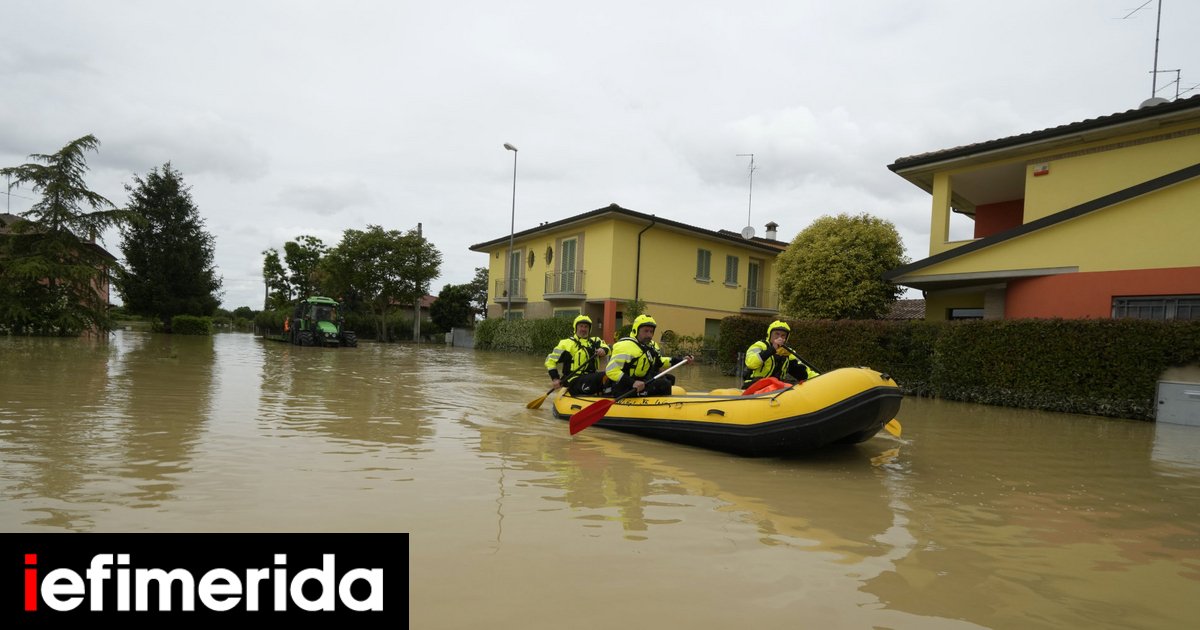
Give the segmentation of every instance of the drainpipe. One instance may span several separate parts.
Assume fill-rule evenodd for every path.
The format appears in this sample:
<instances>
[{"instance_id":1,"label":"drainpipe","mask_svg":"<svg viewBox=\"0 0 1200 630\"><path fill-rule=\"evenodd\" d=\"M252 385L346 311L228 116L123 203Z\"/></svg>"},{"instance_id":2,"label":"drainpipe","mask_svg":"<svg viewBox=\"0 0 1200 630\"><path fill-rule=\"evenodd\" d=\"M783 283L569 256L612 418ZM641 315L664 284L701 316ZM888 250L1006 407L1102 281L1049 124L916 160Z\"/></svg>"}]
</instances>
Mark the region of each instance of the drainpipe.
<instances>
[{"instance_id":1,"label":"drainpipe","mask_svg":"<svg viewBox=\"0 0 1200 630\"><path fill-rule=\"evenodd\" d=\"M638 233L637 242L637 252L635 268L635 290L634 301L636 302L639 298L640 272L640 262L641 242L642 234L655 225L656 219L652 216L650 224L645 227Z\"/></svg>"}]
</instances>

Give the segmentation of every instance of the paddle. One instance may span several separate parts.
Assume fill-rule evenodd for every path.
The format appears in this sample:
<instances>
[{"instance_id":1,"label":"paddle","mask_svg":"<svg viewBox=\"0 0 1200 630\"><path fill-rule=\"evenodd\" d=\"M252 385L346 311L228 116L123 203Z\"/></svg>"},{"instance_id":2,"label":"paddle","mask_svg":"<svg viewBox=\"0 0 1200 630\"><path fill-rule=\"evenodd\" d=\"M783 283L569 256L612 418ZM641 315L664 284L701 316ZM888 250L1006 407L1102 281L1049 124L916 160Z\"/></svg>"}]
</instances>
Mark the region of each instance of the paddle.
<instances>
[{"instance_id":1,"label":"paddle","mask_svg":"<svg viewBox=\"0 0 1200 630\"><path fill-rule=\"evenodd\" d=\"M902 429L901 424L895 419L893 419L884 425L884 429L895 437L900 437ZM790 347L785 344L783 347L790 353L804 366L812 366L809 362L804 359Z\"/></svg>"},{"instance_id":2,"label":"paddle","mask_svg":"<svg viewBox=\"0 0 1200 630\"><path fill-rule=\"evenodd\" d=\"M526 405L528 409L538 409L542 404L548 396L558 389L560 389L557 387L552 388L545 394L534 400L530 402Z\"/></svg>"},{"instance_id":3,"label":"paddle","mask_svg":"<svg viewBox=\"0 0 1200 630\"><path fill-rule=\"evenodd\" d=\"M559 388L551 388L547 393L536 399L527 403L527 409L538 409L549 395ZM559 382L565 382L572 375L584 367L590 365L594 357L593 351L588 351L589 359L581 364L580 366L563 377Z\"/></svg>"},{"instance_id":4,"label":"paddle","mask_svg":"<svg viewBox=\"0 0 1200 630\"><path fill-rule=\"evenodd\" d=\"M605 399L597 401L571 416L569 423L570 427L570 434L573 435L602 419L612 405L628 396L636 394L637 390L632 389L614 399ZM650 381L658 379L676 368L689 362L688 360L684 360L656 374Z\"/></svg>"}]
</instances>

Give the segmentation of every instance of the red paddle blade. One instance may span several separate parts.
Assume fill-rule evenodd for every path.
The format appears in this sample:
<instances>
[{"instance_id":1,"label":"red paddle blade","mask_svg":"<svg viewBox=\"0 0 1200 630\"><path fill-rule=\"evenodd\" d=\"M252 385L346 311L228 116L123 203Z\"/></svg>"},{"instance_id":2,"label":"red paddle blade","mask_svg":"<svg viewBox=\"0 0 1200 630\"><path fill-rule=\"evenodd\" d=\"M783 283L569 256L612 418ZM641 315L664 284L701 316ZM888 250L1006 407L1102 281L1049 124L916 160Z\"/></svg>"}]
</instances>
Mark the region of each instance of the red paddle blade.
<instances>
[{"instance_id":1,"label":"red paddle blade","mask_svg":"<svg viewBox=\"0 0 1200 630\"><path fill-rule=\"evenodd\" d=\"M584 409L572 415L569 421L570 429L570 434L573 435L602 419L609 409L615 402L611 399L604 399L593 403Z\"/></svg>"}]
</instances>

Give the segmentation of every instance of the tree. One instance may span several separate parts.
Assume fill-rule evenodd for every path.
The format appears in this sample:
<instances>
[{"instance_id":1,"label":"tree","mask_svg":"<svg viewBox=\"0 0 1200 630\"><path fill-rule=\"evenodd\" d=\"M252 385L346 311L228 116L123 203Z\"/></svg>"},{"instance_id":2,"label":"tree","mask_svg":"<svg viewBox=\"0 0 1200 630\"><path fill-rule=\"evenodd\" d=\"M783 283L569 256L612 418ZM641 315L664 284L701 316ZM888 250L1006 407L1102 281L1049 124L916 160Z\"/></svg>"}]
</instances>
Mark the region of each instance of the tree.
<instances>
[{"instance_id":1,"label":"tree","mask_svg":"<svg viewBox=\"0 0 1200 630\"><path fill-rule=\"evenodd\" d=\"M133 183L125 186L130 198L128 209L137 217L121 229L126 269L118 275L117 285L128 311L139 315L156 317L169 332L171 319L177 315L210 316L217 309L222 281L215 271L213 260L214 237L204 229L204 224L180 173L167 162L160 168L154 168L143 178L135 174Z\"/></svg>"},{"instance_id":2,"label":"tree","mask_svg":"<svg viewBox=\"0 0 1200 630\"><path fill-rule=\"evenodd\" d=\"M319 238L301 234L295 241L289 241L284 244L284 252L282 260L278 251L272 248L264 251L263 275L267 288L268 308L284 308L297 298L310 296L319 292L322 285L320 262L329 249Z\"/></svg>"},{"instance_id":3,"label":"tree","mask_svg":"<svg viewBox=\"0 0 1200 630\"><path fill-rule=\"evenodd\" d=\"M781 311L796 318L867 319L881 317L903 292L904 288L886 281L881 277L884 272L907 263L899 235L892 223L864 213L856 216L841 214L835 217L823 216L797 235L789 246L778 258Z\"/></svg>"},{"instance_id":4,"label":"tree","mask_svg":"<svg viewBox=\"0 0 1200 630\"><path fill-rule=\"evenodd\" d=\"M487 314L488 278L488 268L484 267L477 267L475 270L475 275L473 280L465 286L468 288L472 308L474 312L473 319L485 319Z\"/></svg>"},{"instance_id":5,"label":"tree","mask_svg":"<svg viewBox=\"0 0 1200 630\"><path fill-rule=\"evenodd\" d=\"M289 279L293 293L298 297L307 297L316 293L319 283L318 264L329 248L318 238L306 235L298 236L296 241L290 241L284 244L284 263L289 271Z\"/></svg>"},{"instance_id":6,"label":"tree","mask_svg":"<svg viewBox=\"0 0 1200 630\"><path fill-rule=\"evenodd\" d=\"M455 327L469 327L474 325L476 311L472 303L472 284L466 284L458 285L446 284L430 308L430 318L439 329L447 331Z\"/></svg>"},{"instance_id":7,"label":"tree","mask_svg":"<svg viewBox=\"0 0 1200 630\"><path fill-rule=\"evenodd\" d=\"M267 296L263 307L267 309L284 309L293 299L287 273L280 258L279 252L273 249L263 250L264 259L263 268L263 276L267 291Z\"/></svg>"},{"instance_id":8,"label":"tree","mask_svg":"<svg viewBox=\"0 0 1200 630\"><path fill-rule=\"evenodd\" d=\"M0 169L0 176L10 177L13 184L30 184L33 191L43 195L0 240L0 329L16 334L77 335L86 330L105 331L112 327L107 312L106 288L116 267L116 260L94 241L105 229L121 225L129 214L118 209L107 199L87 188L83 178L88 169L85 157L86 151L97 151L100 142L93 136L87 135L70 142L53 155L30 154L31 163Z\"/></svg>"},{"instance_id":9,"label":"tree","mask_svg":"<svg viewBox=\"0 0 1200 630\"><path fill-rule=\"evenodd\" d=\"M367 230L346 230L340 243L328 252L322 261L321 270L328 290L366 308L376 321L378 340L387 341L387 316L396 308L409 308L428 292L430 281L440 273L441 253L414 230L403 233L395 230L387 231L376 225L369 225Z\"/></svg>"}]
</instances>

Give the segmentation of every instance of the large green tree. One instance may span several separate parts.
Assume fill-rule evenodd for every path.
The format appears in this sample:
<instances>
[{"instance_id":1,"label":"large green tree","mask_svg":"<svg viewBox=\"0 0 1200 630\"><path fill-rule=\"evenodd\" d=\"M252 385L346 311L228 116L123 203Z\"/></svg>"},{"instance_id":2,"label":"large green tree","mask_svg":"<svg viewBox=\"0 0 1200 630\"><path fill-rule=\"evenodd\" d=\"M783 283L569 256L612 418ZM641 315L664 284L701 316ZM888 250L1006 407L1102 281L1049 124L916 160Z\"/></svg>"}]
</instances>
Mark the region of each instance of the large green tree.
<instances>
[{"instance_id":1,"label":"large green tree","mask_svg":"<svg viewBox=\"0 0 1200 630\"><path fill-rule=\"evenodd\" d=\"M263 275L267 288L267 305L272 308L283 308L296 299L313 295L324 291L320 262L329 249L321 240L312 236L300 235L293 241L285 242L283 255L273 248L264 251Z\"/></svg>"},{"instance_id":2,"label":"large green tree","mask_svg":"<svg viewBox=\"0 0 1200 630\"><path fill-rule=\"evenodd\" d=\"M6 227L6 232L0 239L0 330L15 334L59 335L72 336L89 330L104 331L111 327L106 294L117 261L94 241L104 230L121 225L129 216L104 197L88 188L84 180L87 171L86 152L96 152L100 143L93 135L87 135L70 142L54 154L32 154L30 163L0 169L0 176L9 177L14 185L26 184L42 197L19 220Z\"/></svg>"},{"instance_id":3,"label":"large green tree","mask_svg":"<svg viewBox=\"0 0 1200 630\"><path fill-rule=\"evenodd\" d=\"M169 332L172 317L179 315L210 316L218 308L221 282L213 265L214 237L205 230L203 220L180 173L167 162L160 168L151 169L143 178L135 174L133 183L125 186L129 196L129 209L136 218L121 229L126 267L118 276L117 286L130 313L158 318Z\"/></svg>"},{"instance_id":4,"label":"large green tree","mask_svg":"<svg viewBox=\"0 0 1200 630\"><path fill-rule=\"evenodd\" d=\"M409 309L429 291L429 283L439 274L442 255L435 247L414 230L402 233L395 230L386 231L378 225L369 225L367 230L348 229L344 232L342 241L327 254L322 261L321 270L329 292L346 298L349 302L366 308L376 322L378 340L387 341L387 316L396 309Z\"/></svg>"},{"instance_id":5,"label":"large green tree","mask_svg":"<svg viewBox=\"0 0 1200 630\"><path fill-rule=\"evenodd\" d=\"M468 288L471 300L471 305L474 311L474 315L481 319L486 318L487 314L488 280L489 275L488 268L484 267L477 267L475 270L475 275L472 281L465 286Z\"/></svg>"},{"instance_id":6,"label":"large green tree","mask_svg":"<svg viewBox=\"0 0 1200 630\"><path fill-rule=\"evenodd\" d=\"M266 288L265 309L282 309L293 299L290 290L290 284L287 279L287 272L283 265L279 252L273 248L262 251L264 256L263 269L263 275Z\"/></svg>"},{"instance_id":7,"label":"large green tree","mask_svg":"<svg viewBox=\"0 0 1200 630\"><path fill-rule=\"evenodd\" d=\"M864 213L854 216L845 214L821 217L797 235L786 250L778 257L781 312L799 318L848 319L868 319L881 317L903 292L904 288L882 279L883 272L908 263L899 234L891 222Z\"/></svg>"},{"instance_id":8,"label":"large green tree","mask_svg":"<svg viewBox=\"0 0 1200 630\"><path fill-rule=\"evenodd\" d=\"M472 304L471 284L456 285L446 284L430 307L430 318L437 327L448 332L451 328L460 327L470 327L474 325L476 311Z\"/></svg>"}]
</instances>

